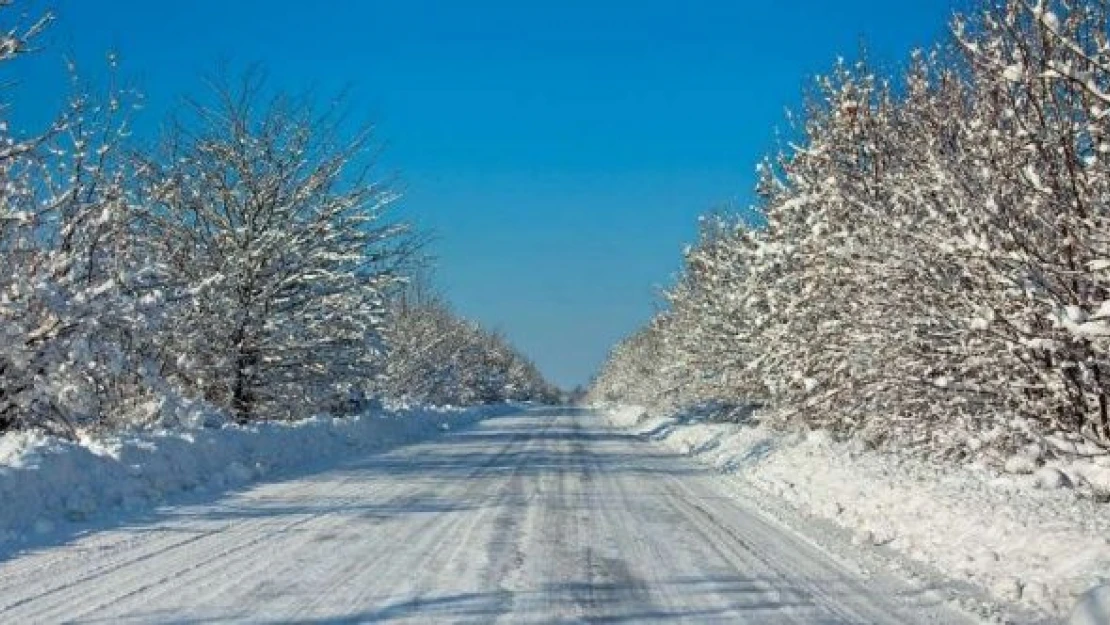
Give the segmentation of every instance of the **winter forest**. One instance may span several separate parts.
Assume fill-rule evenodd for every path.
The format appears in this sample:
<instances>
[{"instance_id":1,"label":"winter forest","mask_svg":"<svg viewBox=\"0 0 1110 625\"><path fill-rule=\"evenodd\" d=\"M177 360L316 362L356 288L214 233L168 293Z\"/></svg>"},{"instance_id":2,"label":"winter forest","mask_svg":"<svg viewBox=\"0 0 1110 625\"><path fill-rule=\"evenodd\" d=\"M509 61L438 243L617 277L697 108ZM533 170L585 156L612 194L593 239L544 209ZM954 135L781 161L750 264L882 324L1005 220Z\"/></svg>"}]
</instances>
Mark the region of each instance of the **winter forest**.
<instances>
[{"instance_id":1,"label":"winter forest","mask_svg":"<svg viewBox=\"0 0 1110 625\"><path fill-rule=\"evenodd\" d=\"M552 400L554 392L531 363L500 336L456 316L444 301L418 287L428 269L421 249L424 235L390 215L398 193L374 171L375 140L370 127L353 125L341 102L322 106L309 97L273 92L259 69L212 81L209 90L185 101L155 141L137 142L130 132L140 95L124 88L88 86L71 67L73 90L51 125L28 134L0 124L0 263L0 430L35 428L72 438L82 431L226 419L238 422L354 413L385 402L469 405L514 400ZM20 3L3 2L0 13L5 34L0 45L2 66L25 82L34 78L19 73L20 62L51 24L51 14L28 19ZM18 103L19 81L4 84L4 111Z\"/></svg>"},{"instance_id":2,"label":"winter forest","mask_svg":"<svg viewBox=\"0 0 1110 625\"><path fill-rule=\"evenodd\" d=\"M841 61L810 86L803 109L791 118L780 149L760 163L759 204L749 211L704 216L699 241L686 250L683 273L666 294L666 305L649 324L615 348L592 390L592 400L674 408L696 406L740 420L755 406L763 420L778 427L825 429L879 448L908 449L933 458L1002 457L1033 444L1054 455L1101 455L1110 450L1110 223L1105 210L1110 182L1110 5L1100 1L1008 1L953 19L951 40L913 55L896 76L880 72L866 62Z\"/></svg>"}]
</instances>

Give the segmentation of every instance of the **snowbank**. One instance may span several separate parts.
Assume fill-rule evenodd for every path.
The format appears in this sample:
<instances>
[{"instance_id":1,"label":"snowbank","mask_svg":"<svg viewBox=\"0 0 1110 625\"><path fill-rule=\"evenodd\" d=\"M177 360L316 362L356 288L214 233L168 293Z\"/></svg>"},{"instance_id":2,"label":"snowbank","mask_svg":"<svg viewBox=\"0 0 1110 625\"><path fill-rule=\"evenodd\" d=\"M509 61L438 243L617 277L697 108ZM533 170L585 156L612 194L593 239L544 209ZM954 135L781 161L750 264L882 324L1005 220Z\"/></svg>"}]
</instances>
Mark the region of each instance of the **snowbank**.
<instances>
[{"instance_id":1,"label":"snowbank","mask_svg":"<svg viewBox=\"0 0 1110 625\"><path fill-rule=\"evenodd\" d=\"M1001 600L1029 606L1058 618L1067 616L1081 594L1097 584L1110 581L1110 506L1080 497L1046 475L1001 473L987 468L943 465L864 449L859 444L835 442L824 433L784 434L755 425L708 423L675 418L631 417L643 409L623 409L609 412L613 425L631 427L671 448L727 472L811 516L829 521L854 533L856 542L888 547L953 577L979 585Z\"/></svg>"},{"instance_id":2,"label":"snowbank","mask_svg":"<svg viewBox=\"0 0 1110 625\"><path fill-rule=\"evenodd\" d=\"M108 436L75 443L35 433L13 433L0 436L0 550L20 544L28 535L53 533L61 524L145 509L183 492L216 492L241 485L271 473L291 470L322 461L330 462L427 438L441 431L514 410L508 405L473 409L431 409L407 410L344 418L314 418L297 422L204 428Z\"/></svg>"},{"instance_id":3,"label":"snowbank","mask_svg":"<svg viewBox=\"0 0 1110 625\"><path fill-rule=\"evenodd\" d=\"M610 422L618 427L627 428L637 425L649 417L646 408L635 406L620 406L611 408L606 411L606 416Z\"/></svg>"}]
</instances>

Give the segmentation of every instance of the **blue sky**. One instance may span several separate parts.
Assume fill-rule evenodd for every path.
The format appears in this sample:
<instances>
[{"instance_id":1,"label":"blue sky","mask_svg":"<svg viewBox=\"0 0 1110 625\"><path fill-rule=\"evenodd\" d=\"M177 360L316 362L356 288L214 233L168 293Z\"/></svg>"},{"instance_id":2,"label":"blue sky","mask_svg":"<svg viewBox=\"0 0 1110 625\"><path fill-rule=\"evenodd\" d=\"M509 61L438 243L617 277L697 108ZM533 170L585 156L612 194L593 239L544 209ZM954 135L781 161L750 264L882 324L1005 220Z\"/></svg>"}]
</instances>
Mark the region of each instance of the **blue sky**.
<instances>
[{"instance_id":1,"label":"blue sky","mask_svg":"<svg viewBox=\"0 0 1110 625\"><path fill-rule=\"evenodd\" d=\"M99 73L107 50L118 51L124 72L147 96L143 125L153 129L182 95L199 90L199 77L221 64L264 64L274 86L296 91L312 85L325 95L348 88L354 103L377 123L383 143L382 172L398 172L404 182L403 215L436 232L437 283L460 312L504 332L561 385L586 382L613 343L651 316L659 288L678 270L682 246L695 236L697 215L728 202L749 203L756 161L774 146L775 127L782 127L785 108L796 107L807 78L826 70L838 55L854 59L863 41L879 66L896 67L912 49L941 39L954 5L947 0L782 0L771 2L674 0L522 2L518 0L434 1L317 0L192 0L186 3L139 0L33 0L23 6L54 9L59 19L43 42L45 50L15 71L20 81L12 106L28 120L51 109L64 78L61 54L73 55L86 75Z\"/></svg>"}]
</instances>

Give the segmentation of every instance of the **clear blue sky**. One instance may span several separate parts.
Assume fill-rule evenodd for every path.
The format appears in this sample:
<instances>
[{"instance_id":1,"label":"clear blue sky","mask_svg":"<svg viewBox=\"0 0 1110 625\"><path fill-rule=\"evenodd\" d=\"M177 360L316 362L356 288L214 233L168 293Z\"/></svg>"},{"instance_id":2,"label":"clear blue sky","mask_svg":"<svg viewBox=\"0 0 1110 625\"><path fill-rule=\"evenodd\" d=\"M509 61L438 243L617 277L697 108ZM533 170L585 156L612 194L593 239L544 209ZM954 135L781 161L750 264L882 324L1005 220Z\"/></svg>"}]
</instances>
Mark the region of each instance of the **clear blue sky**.
<instances>
[{"instance_id":1,"label":"clear blue sky","mask_svg":"<svg viewBox=\"0 0 1110 625\"><path fill-rule=\"evenodd\" d=\"M826 70L838 55L853 58L865 40L872 60L897 67L911 50L941 38L954 5L947 0L614 1L426 0L195 0L176 2L144 0L31 0L30 7L53 8L60 18L44 41L48 49L18 71L22 81L13 103L17 114L48 110L64 77L60 56L71 53L87 73L100 67L107 49L119 51L124 71L147 95L145 118L152 128L183 94L198 90L198 77L223 62L265 64L275 86L297 90L314 84L325 94L350 86L353 98L377 124L387 146L382 170L400 172L406 186L403 214L436 232L437 282L461 313L502 330L560 385L586 382L613 343L650 317L660 288L678 269L682 245L694 238L697 215L728 201L750 202L755 162L774 145L774 129L783 125L784 109L797 106L806 78Z\"/></svg>"}]
</instances>

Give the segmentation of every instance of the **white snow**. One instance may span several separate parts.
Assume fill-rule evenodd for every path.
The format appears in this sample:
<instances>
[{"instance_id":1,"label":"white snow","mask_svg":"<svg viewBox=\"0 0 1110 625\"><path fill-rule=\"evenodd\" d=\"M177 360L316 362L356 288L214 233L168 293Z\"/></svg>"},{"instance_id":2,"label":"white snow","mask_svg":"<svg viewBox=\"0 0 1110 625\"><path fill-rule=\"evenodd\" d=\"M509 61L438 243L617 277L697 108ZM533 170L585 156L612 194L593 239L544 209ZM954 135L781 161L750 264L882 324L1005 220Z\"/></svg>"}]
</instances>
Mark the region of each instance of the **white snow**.
<instances>
[{"instance_id":1,"label":"white snow","mask_svg":"<svg viewBox=\"0 0 1110 625\"><path fill-rule=\"evenodd\" d=\"M279 481L267 480L209 502L175 506L130 523L31 551L0 563L0 622L7 623L545 623L865 623L879 625L961 625L973 622L928 581L850 567L804 535L780 524L731 494L718 475L685 459L666 454L609 425L590 411L536 407L382 454L361 456Z\"/></svg>"},{"instance_id":2,"label":"white snow","mask_svg":"<svg viewBox=\"0 0 1110 625\"><path fill-rule=\"evenodd\" d=\"M1005 68L1003 72L1003 77L1010 82L1016 83L1021 81L1024 71L1022 67L1018 65L1012 65Z\"/></svg>"},{"instance_id":3,"label":"white snow","mask_svg":"<svg viewBox=\"0 0 1110 625\"><path fill-rule=\"evenodd\" d=\"M643 409L624 407L607 413L614 425L633 427L667 447L733 474L738 482L780 499L805 514L829 521L856 534L858 544L883 545L950 577L977 585L1001 601L1045 612L1055 618L1066 618L1082 593L1110 579L1110 510L1092 496L1106 490L1110 468L1095 461L1037 467L1037 461L1025 453L1008 461L1009 474L978 466L945 465L867 449L858 442L837 442L825 433L785 434L757 425L701 422L688 419L648 416Z\"/></svg>"},{"instance_id":4,"label":"white snow","mask_svg":"<svg viewBox=\"0 0 1110 625\"><path fill-rule=\"evenodd\" d=\"M1035 483L1038 488L1047 489L1071 488L1073 484L1072 480L1066 473L1059 469L1054 467L1043 467L1035 472Z\"/></svg>"},{"instance_id":5,"label":"white snow","mask_svg":"<svg viewBox=\"0 0 1110 625\"><path fill-rule=\"evenodd\" d=\"M1016 474L1032 474L1036 472L1037 468L1035 459L1025 455L1015 455L1007 460L1004 465L1004 469L1007 473Z\"/></svg>"},{"instance_id":6,"label":"white snow","mask_svg":"<svg viewBox=\"0 0 1110 625\"><path fill-rule=\"evenodd\" d=\"M1085 593L1077 604L1070 617L1069 625L1104 625L1110 622L1110 586L1099 586Z\"/></svg>"},{"instance_id":7,"label":"white snow","mask_svg":"<svg viewBox=\"0 0 1110 625\"><path fill-rule=\"evenodd\" d=\"M32 535L53 533L62 523L78 522L145 509L185 492L196 491L220 492L275 472L288 471L319 461L332 461L426 438L455 426L468 424L486 417L513 410L509 405L472 409L409 409L343 418L318 417L297 422L204 428L110 435L72 442L32 432L10 433L0 437L0 551L16 548Z\"/></svg>"},{"instance_id":8,"label":"white snow","mask_svg":"<svg viewBox=\"0 0 1110 625\"><path fill-rule=\"evenodd\" d=\"M648 417L647 409L637 406L620 406L606 410L606 418L613 424L619 427L631 427L636 425Z\"/></svg>"}]
</instances>

